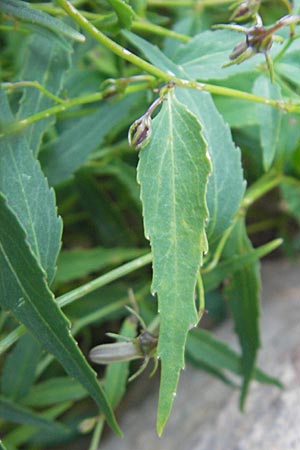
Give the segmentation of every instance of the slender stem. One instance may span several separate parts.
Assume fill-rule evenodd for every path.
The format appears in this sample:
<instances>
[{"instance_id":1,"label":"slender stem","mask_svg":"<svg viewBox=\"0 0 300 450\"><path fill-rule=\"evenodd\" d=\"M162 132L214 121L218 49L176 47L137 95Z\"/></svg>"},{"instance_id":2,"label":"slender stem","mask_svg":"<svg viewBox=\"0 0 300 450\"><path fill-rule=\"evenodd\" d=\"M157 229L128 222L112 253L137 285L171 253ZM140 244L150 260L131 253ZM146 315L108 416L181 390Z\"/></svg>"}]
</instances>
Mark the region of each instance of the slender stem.
<instances>
[{"instance_id":1,"label":"slender stem","mask_svg":"<svg viewBox=\"0 0 300 450\"><path fill-rule=\"evenodd\" d=\"M293 105L281 101L269 99L233 89L182 79L170 73L165 72L157 67L149 63L118 44L109 38L92 25L83 15L66 0L55 0L68 14L72 18L86 31L99 42L114 53L132 64L166 82L173 81L177 86L182 87L208 91L215 94L233 97L270 105L278 109L282 109L289 112L300 112L300 105Z\"/></svg>"},{"instance_id":2,"label":"slender stem","mask_svg":"<svg viewBox=\"0 0 300 450\"><path fill-rule=\"evenodd\" d=\"M148 264L152 261L152 255L149 253L117 268L76 289L73 290L57 298L58 306L63 307L77 300L87 294L99 288ZM28 330L22 325L11 332L5 338L0 341L0 354L5 352L7 350ZM97 319L101 318L103 313L104 316L113 311L117 310L128 302L128 299L115 303L101 310L100 314L98 314ZM79 320L75 329L75 335L85 323L92 320L89 316Z\"/></svg>"},{"instance_id":3,"label":"slender stem","mask_svg":"<svg viewBox=\"0 0 300 450\"><path fill-rule=\"evenodd\" d=\"M134 20L132 23L131 29L134 31L145 31L153 33L159 35L174 38L181 41L186 43L190 41L191 38L188 36L163 27L144 20Z\"/></svg>"},{"instance_id":4,"label":"slender stem","mask_svg":"<svg viewBox=\"0 0 300 450\"><path fill-rule=\"evenodd\" d=\"M229 237L236 222L236 219L233 219L232 223L223 234L221 238L213 255L213 257L211 261L206 267L201 270L201 273L204 274L211 271L212 270L216 267L219 261L226 243Z\"/></svg>"},{"instance_id":5,"label":"slender stem","mask_svg":"<svg viewBox=\"0 0 300 450\"><path fill-rule=\"evenodd\" d=\"M282 174L274 174L274 171L271 171L261 178L249 188L241 204L240 209L247 208L252 205L255 201L264 195L271 190L278 186L282 182L284 178Z\"/></svg>"},{"instance_id":6,"label":"slender stem","mask_svg":"<svg viewBox=\"0 0 300 450\"><path fill-rule=\"evenodd\" d=\"M161 7L174 7L193 6L197 8L197 7L202 6L213 6L218 5L227 4L232 2L232 0L179 0L148 0L147 3L148 6Z\"/></svg>"},{"instance_id":7,"label":"slender stem","mask_svg":"<svg viewBox=\"0 0 300 450\"><path fill-rule=\"evenodd\" d=\"M27 33L30 31L28 29L24 28L14 25L0 25L0 30L7 31L13 31L14 33L18 32Z\"/></svg>"},{"instance_id":8,"label":"slender stem","mask_svg":"<svg viewBox=\"0 0 300 450\"><path fill-rule=\"evenodd\" d=\"M198 270L197 277L197 286L199 302L198 317L198 322L200 321L205 311L205 295L202 277L200 272Z\"/></svg>"},{"instance_id":9,"label":"slender stem","mask_svg":"<svg viewBox=\"0 0 300 450\"><path fill-rule=\"evenodd\" d=\"M0 341L0 354L1 354L8 350L20 337L26 333L26 329L25 326L21 325L11 332L4 338Z\"/></svg>"},{"instance_id":10,"label":"slender stem","mask_svg":"<svg viewBox=\"0 0 300 450\"><path fill-rule=\"evenodd\" d=\"M147 254L121 266L77 288L57 298L58 306L63 307L69 304L95 290L138 269L147 265L152 262L152 253Z\"/></svg>"},{"instance_id":11,"label":"slender stem","mask_svg":"<svg viewBox=\"0 0 300 450\"><path fill-rule=\"evenodd\" d=\"M1 83L1 87L5 89L12 89L26 87L33 87L39 90L45 95L56 102L62 104L64 104L65 101L57 96L53 94L37 81L20 81L18 82L7 82Z\"/></svg>"},{"instance_id":12,"label":"slender stem","mask_svg":"<svg viewBox=\"0 0 300 450\"><path fill-rule=\"evenodd\" d=\"M287 50L293 42L296 39L300 37L300 35L298 34L290 37L284 44L281 49L275 56L273 59L273 63L275 64L278 61L283 57Z\"/></svg>"},{"instance_id":13,"label":"slender stem","mask_svg":"<svg viewBox=\"0 0 300 450\"><path fill-rule=\"evenodd\" d=\"M55 0L67 13L72 19L76 22L87 32L99 42L114 53L124 59L143 70L144 70L168 82L173 77L160 69L145 61L128 50L129 49L124 48L109 38L94 26L67 0Z\"/></svg>"},{"instance_id":14,"label":"slender stem","mask_svg":"<svg viewBox=\"0 0 300 450\"><path fill-rule=\"evenodd\" d=\"M75 106L82 105L90 103L94 103L102 100L118 93L117 86L112 86L102 91L78 97L68 100L64 101L59 104L41 111L25 118L17 122L7 125L5 129L2 134L0 132L0 137L21 130L29 125L38 121L56 114L61 113ZM123 94L125 95L139 91L145 89L149 87L149 83L139 83L141 84L125 87Z\"/></svg>"},{"instance_id":15,"label":"slender stem","mask_svg":"<svg viewBox=\"0 0 300 450\"><path fill-rule=\"evenodd\" d=\"M99 449L99 444L104 426L104 424L105 420L103 415L100 415L96 423L96 425L94 429L93 434L88 450L95 450Z\"/></svg>"}]
</instances>

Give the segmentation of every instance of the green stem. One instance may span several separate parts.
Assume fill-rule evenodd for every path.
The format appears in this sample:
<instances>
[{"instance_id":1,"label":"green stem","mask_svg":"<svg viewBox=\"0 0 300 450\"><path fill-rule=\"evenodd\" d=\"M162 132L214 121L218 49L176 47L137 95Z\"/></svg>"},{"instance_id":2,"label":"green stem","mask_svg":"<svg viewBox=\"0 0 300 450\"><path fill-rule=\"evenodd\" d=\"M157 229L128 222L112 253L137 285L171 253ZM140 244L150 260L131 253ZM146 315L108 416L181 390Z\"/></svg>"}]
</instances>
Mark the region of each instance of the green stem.
<instances>
[{"instance_id":1,"label":"green stem","mask_svg":"<svg viewBox=\"0 0 300 450\"><path fill-rule=\"evenodd\" d=\"M181 41L186 43L190 41L191 38L189 36L179 33L176 32L144 20L134 20L132 23L131 29L134 31L144 31L163 36L174 38Z\"/></svg>"},{"instance_id":2,"label":"green stem","mask_svg":"<svg viewBox=\"0 0 300 450\"><path fill-rule=\"evenodd\" d=\"M300 112L300 105L293 105L280 101L269 99L233 89L182 79L164 71L144 60L118 44L109 38L92 25L83 15L66 0L55 0L68 14L72 19L76 22L95 39L107 48L117 55L143 70L146 71L167 83L171 81L180 87L190 88L200 90L205 90L214 94L233 97L270 105L278 109L282 109L289 112Z\"/></svg>"},{"instance_id":3,"label":"green stem","mask_svg":"<svg viewBox=\"0 0 300 450\"><path fill-rule=\"evenodd\" d=\"M289 38L282 47L280 51L277 53L273 59L274 66L276 62L277 62L283 57L287 50L296 38L299 38L300 36L299 34L298 34Z\"/></svg>"},{"instance_id":4,"label":"green stem","mask_svg":"<svg viewBox=\"0 0 300 450\"><path fill-rule=\"evenodd\" d=\"M1 87L5 89L12 89L26 87L33 87L39 90L45 95L56 102L62 104L64 104L65 101L62 99L53 94L49 91L37 81L21 81L17 82L13 82L15 83L7 82L1 83Z\"/></svg>"},{"instance_id":5,"label":"green stem","mask_svg":"<svg viewBox=\"0 0 300 450\"><path fill-rule=\"evenodd\" d=\"M167 81L167 82L171 80L172 76L166 73L160 69L145 61L128 50L124 48L105 35L88 21L69 1L65 0L56 0L57 3L66 11L68 15L96 40L117 55L143 70L147 71L157 77Z\"/></svg>"},{"instance_id":6,"label":"green stem","mask_svg":"<svg viewBox=\"0 0 300 450\"><path fill-rule=\"evenodd\" d=\"M151 263L153 254L149 253L145 255L129 262L99 277L92 281L57 298L57 303L61 308L75 301L89 293L115 280ZM11 332L5 338L0 341L0 354L5 352L7 350L26 332L26 328L22 325ZM119 308L128 302L128 299L123 301L117 302L102 310L100 316L98 314L97 318L101 317L101 314L107 314ZM83 325L87 320L87 318L83 318L77 325L76 333Z\"/></svg>"},{"instance_id":7,"label":"green stem","mask_svg":"<svg viewBox=\"0 0 300 450\"><path fill-rule=\"evenodd\" d=\"M199 303L198 316L198 321L200 321L205 311L205 295L202 277L200 272L198 270L197 277L197 286Z\"/></svg>"},{"instance_id":8,"label":"green stem","mask_svg":"<svg viewBox=\"0 0 300 450\"><path fill-rule=\"evenodd\" d=\"M274 174L274 171L271 171L261 178L248 189L244 198L241 204L240 209L246 209L250 207L255 201L264 195L271 190L278 186L282 182L284 178L282 174Z\"/></svg>"},{"instance_id":9,"label":"green stem","mask_svg":"<svg viewBox=\"0 0 300 450\"><path fill-rule=\"evenodd\" d=\"M96 450L99 448L99 444L104 426L105 420L103 416L101 415L100 415L96 423L96 425L94 429L93 434L88 450Z\"/></svg>"},{"instance_id":10,"label":"green stem","mask_svg":"<svg viewBox=\"0 0 300 450\"><path fill-rule=\"evenodd\" d=\"M7 125L5 129L0 135L0 137L17 131L21 130L29 125L38 121L56 114L61 113L73 107L90 103L94 103L100 101L118 93L116 86L112 86L104 90L103 91L85 95L68 100L66 100L59 104L41 111L25 118L17 122ZM125 87L123 94L125 95L139 91L145 89L149 87L149 83L139 83L141 84Z\"/></svg>"},{"instance_id":11,"label":"green stem","mask_svg":"<svg viewBox=\"0 0 300 450\"><path fill-rule=\"evenodd\" d=\"M4 338L0 341L0 354L1 354L8 350L20 337L26 333L26 329L25 326L21 325L11 332Z\"/></svg>"},{"instance_id":12,"label":"green stem","mask_svg":"<svg viewBox=\"0 0 300 450\"><path fill-rule=\"evenodd\" d=\"M77 288L57 298L58 306L63 307L88 294L99 288L112 282L152 262L152 255L153 254L149 253L125 264L89 282L84 285Z\"/></svg>"}]
</instances>

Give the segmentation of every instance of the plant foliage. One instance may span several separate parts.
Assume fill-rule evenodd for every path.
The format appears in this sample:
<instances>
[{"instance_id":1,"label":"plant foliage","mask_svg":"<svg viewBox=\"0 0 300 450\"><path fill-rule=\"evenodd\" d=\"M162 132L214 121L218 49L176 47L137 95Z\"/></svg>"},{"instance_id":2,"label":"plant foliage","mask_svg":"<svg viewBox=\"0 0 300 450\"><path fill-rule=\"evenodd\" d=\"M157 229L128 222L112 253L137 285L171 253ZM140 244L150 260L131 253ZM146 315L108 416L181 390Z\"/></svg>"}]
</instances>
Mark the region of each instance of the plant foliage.
<instances>
[{"instance_id":1,"label":"plant foliage","mask_svg":"<svg viewBox=\"0 0 300 450\"><path fill-rule=\"evenodd\" d=\"M185 358L206 372L235 387L240 376L240 408L244 408L251 380L282 387L279 381L256 366L260 337L260 259L278 248L284 238L284 249L294 256L299 251L300 191L300 163L299 2L266 1L233 1L203 2L201 9L187 1L183 9L176 2L105 0L95 2L60 0L45 2L14 0L0 0L0 328L1 373L0 386L1 448L9 450L54 448L88 433L90 450L98 447L105 420L116 433L121 433L113 411L126 392L128 377L135 378L153 357L161 372L156 430L161 436L171 412ZM233 320L240 348L240 355L200 326L205 310L209 318L227 309ZM107 342L106 331L123 342L105 346L108 360L114 363L96 375L87 356L91 348ZM129 360L143 357L135 374Z\"/></svg>"}]
</instances>

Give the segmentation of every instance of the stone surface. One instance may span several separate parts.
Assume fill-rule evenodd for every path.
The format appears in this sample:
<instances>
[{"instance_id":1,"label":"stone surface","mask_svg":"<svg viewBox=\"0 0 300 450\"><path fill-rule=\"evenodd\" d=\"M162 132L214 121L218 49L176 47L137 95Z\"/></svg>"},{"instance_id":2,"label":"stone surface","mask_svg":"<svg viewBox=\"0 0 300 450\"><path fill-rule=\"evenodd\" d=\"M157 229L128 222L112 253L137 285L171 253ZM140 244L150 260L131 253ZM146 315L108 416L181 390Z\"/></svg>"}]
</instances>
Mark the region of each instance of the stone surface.
<instances>
[{"instance_id":1,"label":"stone surface","mask_svg":"<svg viewBox=\"0 0 300 450\"><path fill-rule=\"evenodd\" d=\"M241 414L238 409L238 393L214 378L190 366L182 374L171 417L162 438L156 437L155 426L158 388L157 381L141 380L128 396L123 406L120 421L125 437L121 440L110 434L101 445L101 450L253 450L300 450L300 263L291 263L283 261L276 261L263 264L263 295L261 323L262 327L262 349L259 356L259 365L270 374L279 378L285 384L285 389L281 390L275 387L253 383L247 401L245 414ZM227 322L216 330L216 335L225 340L234 347L238 347L232 329L232 323Z\"/></svg>"}]
</instances>

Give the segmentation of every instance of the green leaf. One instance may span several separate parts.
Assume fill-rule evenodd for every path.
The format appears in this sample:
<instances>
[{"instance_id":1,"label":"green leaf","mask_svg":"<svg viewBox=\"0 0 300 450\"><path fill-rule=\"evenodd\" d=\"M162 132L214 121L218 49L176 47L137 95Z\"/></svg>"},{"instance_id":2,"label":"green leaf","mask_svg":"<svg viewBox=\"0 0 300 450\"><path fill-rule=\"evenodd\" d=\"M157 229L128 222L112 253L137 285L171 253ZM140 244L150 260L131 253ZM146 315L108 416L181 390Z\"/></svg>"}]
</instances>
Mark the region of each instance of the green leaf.
<instances>
[{"instance_id":1,"label":"green leaf","mask_svg":"<svg viewBox=\"0 0 300 450\"><path fill-rule=\"evenodd\" d=\"M104 389L111 403L113 408L115 408L123 397L129 373L129 361L125 362L121 362L112 364L108 366L105 373L104 382ZM132 316L124 320L124 322L120 330L120 334L127 337L134 338L136 335L137 326L136 322L132 320Z\"/></svg>"},{"instance_id":2,"label":"green leaf","mask_svg":"<svg viewBox=\"0 0 300 450\"><path fill-rule=\"evenodd\" d=\"M218 287L221 282L226 278L230 277L237 271L244 268L248 265L254 263L266 255L278 248L282 243L282 239L277 239L255 249L250 249L247 253L243 254L234 255L228 259L219 263L213 270L209 272L203 273L203 282L206 293Z\"/></svg>"},{"instance_id":3,"label":"green leaf","mask_svg":"<svg viewBox=\"0 0 300 450\"><path fill-rule=\"evenodd\" d=\"M18 449L26 443L28 448L28 442L32 437L33 439L38 435L42 435L48 445L47 436L49 441L49 435L53 437L53 434L44 430L37 432L36 428L32 425L23 425L15 428L5 435L5 443L9 449ZM53 420L62 414L71 407L70 403L63 403L42 412L39 415L49 420ZM70 428L64 427L60 427L59 432L56 428L55 438L61 439L65 439L69 437L73 430ZM42 448L46 448L44 444Z\"/></svg>"},{"instance_id":4,"label":"green leaf","mask_svg":"<svg viewBox=\"0 0 300 450\"><path fill-rule=\"evenodd\" d=\"M138 185L136 181L136 172L135 168L121 160L114 160L103 166L92 168L93 173L105 175L110 175L115 176L126 189L128 192L131 198L140 210L141 206Z\"/></svg>"},{"instance_id":5,"label":"green leaf","mask_svg":"<svg viewBox=\"0 0 300 450\"><path fill-rule=\"evenodd\" d=\"M29 391L34 382L36 369L40 354L40 346L36 340L30 335L28 334L21 337L8 357L6 358L1 379L1 390L4 395L14 400L24 397Z\"/></svg>"},{"instance_id":6,"label":"green leaf","mask_svg":"<svg viewBox=\"0 0 300 450\"><path fill-rule=\"evenodd\" d=\"M298 86L300 85L299 73L300 67L300 61L299 50L291 52L290 52L284 55L276 65L276 71L277 71L288 80Z\"/></svg>"},{"instance_id":7,"label":"green leaf","mask_svg":"<svg viewBox=\"0 0 300 450\"><path fill-rule=\"evenodd\" d=\"M86 362L75 341L70 333L69 322L60 310L55 302L52 294L45 282L45 275L25 240L26 236L15 216L7 205L3 196L1 194L0 199L0 288L1 292L0 301L2 307L11 311L20 322L24 324L46 349L56 357L70 376L75 378L84 386L103 412L112 428L119 433L118 426L115 421L112 411L102 389L96 379L95 374Z\"/></svg>"},{"instance_id":8,"label":"green leaf","mask_svg":"<svg viewBox=\"0 0 300 450\"><path fill-rule=\"evenodd\" d=\"M68 53L56 44L58 43L48 38L34 34L28 40L24 54L24 60L19 78L23 81L38 81L45 89L57 96L60 92L65 73L70 66L70 54L72 47ZM35 113L48 108L54 104L53 100L46 96L39 90L32 87L24 89L17 116L19 121ZM54 115L29 125L26 129L26 139L35 156L38 154L42 138L45 131L55 120L55 116Z\"/></svg>"},{"instance_id":9,"label":"green leaf","mask_svg":"<svg viewBox=\"0 0 300 450\"><path fill-rule=\"evenodd\" d=\"M5 446L4 445L0 439L0 450L7 450Z\"/></svg>"},{"instance_id":10,"label":"green leaf","mask_svg":"<svg viewBox=\"0 0 300 450\"><path fill-rule=\"evenodd\" d=\"M59 432L63 432L65 429L65 427L59 424L48 419L42 417L37 413L30 409L16 404L7 398L0 396L0 416L4 419L9 422L20 424L25 424L32 425L38 428L41 428L45 431L49 431L53 433Z\"/></svg>"},{"instance_id":11,"label":"green leaf","mask_svg":"<svg viewBox=\"0 0 300 450\"><path fill-rule=\"evenodd\" d=\"M101 145L106 135L120 122L130 117L132 109L136 106L138 94L128 96L114 104L107 102L103 103L98 107L94 113L74 121L71 126L67 127L53 143L48 146L47 151L41 153L41 163L50 185L56 185L70 178L88 158L91 152Z\"/></svg>"},{"instance_id":12,"label":"green leaf","mask_svg":"<svg viewBox=\"0 0 300 450\"><path fill-rule=\"evenodd\" d=\"M150 239L153 256L153 278L152 291L158 294L159 310L161 318L158 351L162 366L157 425L158 434L161 434L170 413L181 369L184 365L184 349L188 329L197 323L198 318L195 306L194 294L197 274L202 260L202 255L207 249L204 225L207 217L207 210L205 198L207 181L210 170L206 144L202 136L202 128L195 116L183 105L178 101L173 91L167 94L160 113L153 121L153 135L149 145L140 152L140 160L138 168L138 179L141 185L141 197L143 205L145 236Z\"/></svg>"},{"instance_id":13,"label":"green leaf","mask_svg":"<svg viewBox=\"0 0 300 450\"><path fill-rule=\"evenodd\" d=\"M257 104L257 112L259 120L260 139L263 151L263 161L264 169L267 171L271 166L275 157L279 139L282 113L278 110L271 106L263 104ZM253 89L253 94L281 101L281 91L279 86L272 83L268 77L262 75L256 79Z\"/></svg>"},{"instance_id":14,"label":"green leaf","mask_svg":"<svg viewBox=\"0 0 300 450\"><path fill-rule=\"evenodd\" d=\"M0 12L3 12L19 20L44 27L58 34L62 34L67 37L81 42L85 42L85 36L83 35L60 20L54 18L48 14L33 8L26 2L17 0L0 0Z\"/></svg>"},{"instance_id":15,"label":"green leaf","mask_svg":"<svg viewBox=\"0 0 300 450\"><path fill-rule=\"evenodd\" d=\"M229 305L234 319L235 329L239 339L242 352L242 360L243 382L240 399L240 407L243 409L250 382L253 377L256 361L257 353L260 346L259 321L259 306L261 283L259 269L259 262L255 261L233 274L231 281L224 291L229 300ZM230 256L237 254L244 254L252 251L252 246L247 236L244 219L240 219L237 223L228 241L226 250Z\"/></svg>"},{"instance_id":16,"label":"green leaf","mask_svg":"<svg viewBox=\"0 0 300 450\"><path fill-rule=\"evenodd\" d=\"M229 128L216 108L209 93L187 90L189 89L178 89L178 99L188 107L190 111L196 115L203 127L203 135L208 145L208 150L212 164L213 170L208 182L207 193L207 203L209 211L209 220L207 228L207 236L210 243L218 239L221 235L229 226L234 215L238 209L244 194L246 185L243 176L240 151L235 145L232 139L231 133Z\"/></svg>"},{"instance_id":17,"label":"green leaf","mask_svg":"<svg viewBox=\"0 0 300 450\"><path fill-rule=\"evenodd\" d=\"M207 364L208 366L218 370L227 370L237 375L243 376L242 365L242 360L240 355L223 342L214 337L212 333L200 328L189 331L190 332L187 339L186 351L188 356L191 357L194 364L201 363ZM278 387L282 387L282 384L275 378L271 377L259 369L255 368L253 375L253 378L262 383L273 384Z\"/></svg>"},{"instance_id":18,"label":"green leaf","mask_svg":"<svg viewBox=\"0 0 300 450\"><path fill-rule=\"evenodd\" d=\"M234 65L224 68L222 66L230 61L229 56L236 44L241 41L245 40L245 36L228 30L220 30L212 31L208 30L196 35L186 45L181 46L176 56L175 61L183 70L189 78L200 80L208 80L213 79L218 80L227 78L233 74L251 71L256 65L262 62L262 55L258 55L240 65Z\"/></svg>"},{"instance_id":19,"label":"green leaf","mask_svg":"<svg viewBox=\"0 0 300 450\"><path fill-rule=\"evenodd\" d=\"M107 1L112 7L115 11L121 24L122 25L126 28L130 28L135 14L133 10L130 5L129 5L123 0L107 0Z\"/></svg>"},{"instance_id":20,"label":"green leaf","mask_svg":"<svg viewBox=\"0 0 300 450\"><path fill-rule=\"evenodd\" d=\"M77 401L87 396L87 392L78 381L71 379L68 377L59 377L57 378L51 378L34 386L26 397L22 399L22 404L32 407L36 407L38 408L50 406L69 401Z\"/></svg>"},{"instance_id":21,"label":"green leaf","mask_svg":"<svg viewBox=\"0 0 300 450\"><path fill-rule=\"evenodd\" d=\"M6 197L10 206L13 210L22 226L26 231L28 241L34 254L46 273L50 284L54 276L56 260L61 244L61 239L62 225L61 220L57 216L54 191L48 187L47 182L42 172L39 164L35 159L24 137L11 135L7 137L0 138L0 190ZM2 90L0 90L0 122L11 121L13 120L6 96Z\"/></svg>"},{"instance_id":22,"label":"green leaf","mask_svg":"<svg viewBox=\"0 0 300 450\"><path fill-rule=\"evenodd\" d=\"M300 180L295 180L295 184L286 183L282 183L281 186L281 191L288 210L293 217L300 223Z\"/></svg>"},{"instance_id":23,"label":"green leaf","mask_svg":"<svg viewBox=\"0 0 300 450\"><path fill-rule=\"evenodd\" d=\"M166 72L170 73L175 76L180 77L186 77L186 75L182 68L173 63L157 46L156 46L135 34L127 30L121 32L130 42L133 45L141 51L151 63L158 67Z\"/></svg>"},{"instance_id":24,"label":"green leaf","mask_svg":"<svg viewBox=\"0 0 300 450\"><path fill-rule=\"evenodd\" d=\"M109 249L101 247L96 247L91 249L62 251L59 256L56 276L55 280L56 284L84 277L93 272L98 271L110 266L117 266L128 260L133 259L145 253L145 251L141 249L129 248L120 248L120 247Z\"/></svg>"}]
</instances>

